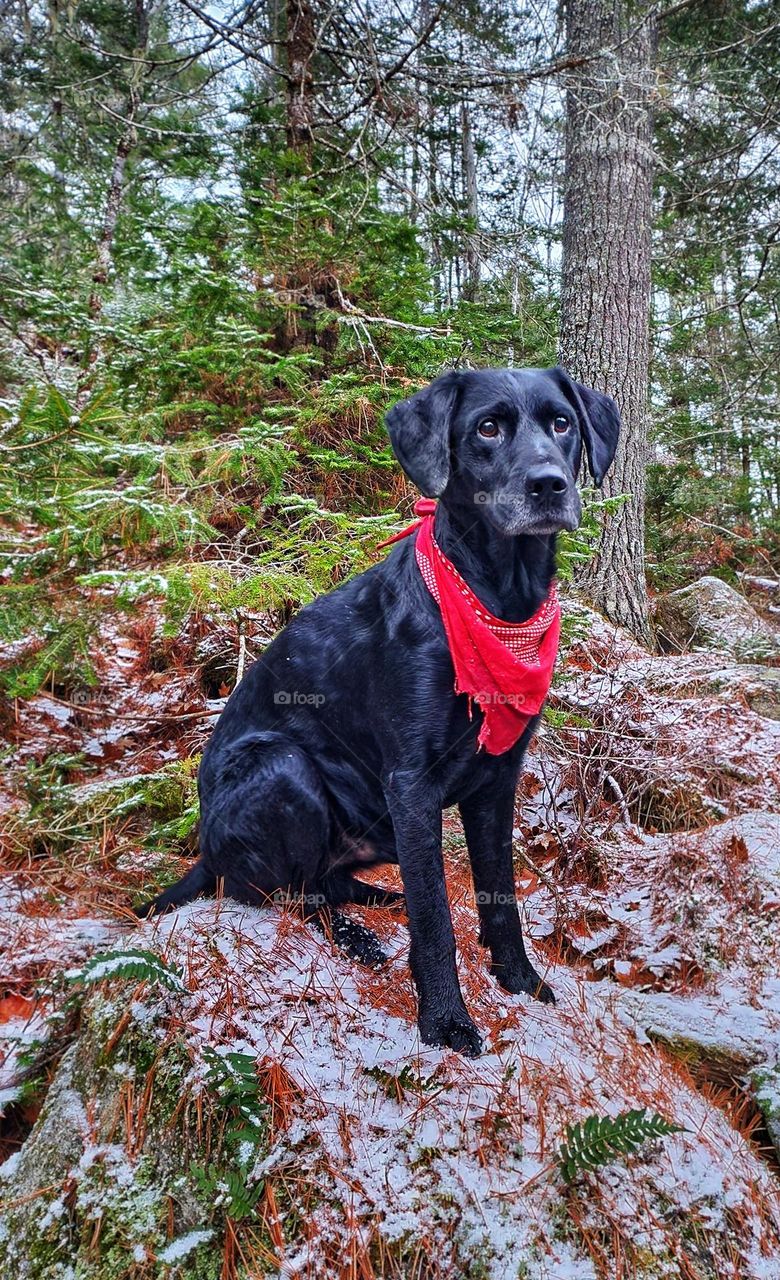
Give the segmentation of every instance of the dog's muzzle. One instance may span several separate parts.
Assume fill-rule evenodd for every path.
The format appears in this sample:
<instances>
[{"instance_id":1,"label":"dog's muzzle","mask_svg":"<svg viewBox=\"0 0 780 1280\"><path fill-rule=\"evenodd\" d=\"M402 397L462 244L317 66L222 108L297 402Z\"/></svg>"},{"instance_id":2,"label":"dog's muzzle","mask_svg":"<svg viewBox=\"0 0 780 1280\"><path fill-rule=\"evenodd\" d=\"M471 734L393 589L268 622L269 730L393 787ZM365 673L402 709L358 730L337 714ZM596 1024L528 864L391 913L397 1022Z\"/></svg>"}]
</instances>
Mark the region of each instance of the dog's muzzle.
<instances>
[{"instance_id":1,"label":"dog's muzzle","mask_svg":"<svg viewBox=\"0 0 780 1280\"><path fill-rule=\"evenodd\" d=\"M581 518L581 502L574 483L561 468L551 465L532 467L526 474L521 493L514 488L481 495L491 522L501 531L508 535L531 534L542 536L577 529Z\"/></svg>"}]
</instances>

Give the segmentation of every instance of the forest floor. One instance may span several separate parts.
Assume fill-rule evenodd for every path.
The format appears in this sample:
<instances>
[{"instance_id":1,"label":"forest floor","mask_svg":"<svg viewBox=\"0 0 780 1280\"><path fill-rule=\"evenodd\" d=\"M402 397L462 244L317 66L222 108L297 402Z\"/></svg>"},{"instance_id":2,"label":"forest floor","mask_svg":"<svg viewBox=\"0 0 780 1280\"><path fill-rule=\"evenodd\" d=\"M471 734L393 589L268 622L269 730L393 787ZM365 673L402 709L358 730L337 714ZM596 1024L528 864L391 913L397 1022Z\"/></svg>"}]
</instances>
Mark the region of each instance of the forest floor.
<instances>
[{"instance_id":1,"label":"forest floor","mask_svg":"<svg viewBox=\"0 0 780 1280\"><path fill-rule=\"evenodd\" d=\"M389 911L364 912L392 958L382 971L361 970L290 913L202 901L156 923L137 926L131 907L187 866L195 844L195 761L235 675L241 647L260 653L269 627L258 614L242 638L203 619L167 640L153 601L124 616L106 611L95 648L98 683L78 696L48 691L15 703L1 783L4 836L0 1066L5 1201L0 1247L5 1273L37 1279L257 1276L620 1278L628 1276L780 1280L780 880L780 671L713 653L652 657L594 614L570 605L570 637L548 716L527 762L516 813L517 874L525 926L538 965L559 999L554 1009L501 992L476 940L476 915L461 827L453 814L446 818L447 873L464 995L487 1044L482 1058L469 1060L419 1044L403 917ZM681 1127L626 1153L606 1152L567 1182L559 1159L568 1124L643 1108ZM89 957L106 949L125 957L90 973Z\"/></svg>"}]
</instances>

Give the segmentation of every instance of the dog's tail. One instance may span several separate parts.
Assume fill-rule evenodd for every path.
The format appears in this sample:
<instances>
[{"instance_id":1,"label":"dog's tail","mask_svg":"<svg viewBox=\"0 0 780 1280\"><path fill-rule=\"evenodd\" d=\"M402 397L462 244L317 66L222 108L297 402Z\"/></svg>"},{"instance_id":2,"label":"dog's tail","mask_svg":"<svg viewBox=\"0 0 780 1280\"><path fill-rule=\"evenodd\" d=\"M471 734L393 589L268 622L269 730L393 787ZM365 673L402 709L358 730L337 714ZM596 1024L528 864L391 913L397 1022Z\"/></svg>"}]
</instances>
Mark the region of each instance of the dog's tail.
<instances>
[{"instance_id":1,"label":"dog's tail","mask_svg":"<svg viewBox=\"0 0 780 1280\"><path fill-rule=\"evenodd\" d=\"M152 900L135 909L135 914L142 919L153 917L169 909L186 904L201 894L215 893L216 879L200 858L186 875Z\"/></svg>"}]
</instances>

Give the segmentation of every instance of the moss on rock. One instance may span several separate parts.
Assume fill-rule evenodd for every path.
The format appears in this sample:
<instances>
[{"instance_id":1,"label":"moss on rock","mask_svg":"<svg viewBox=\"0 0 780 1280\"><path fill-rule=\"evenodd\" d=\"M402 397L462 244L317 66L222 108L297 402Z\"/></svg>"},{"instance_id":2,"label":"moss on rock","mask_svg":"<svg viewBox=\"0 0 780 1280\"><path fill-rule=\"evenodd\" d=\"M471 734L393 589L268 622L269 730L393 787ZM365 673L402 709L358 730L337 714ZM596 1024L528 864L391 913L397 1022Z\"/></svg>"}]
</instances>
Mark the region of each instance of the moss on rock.
<instances>
[{"instance_id":1,"label":"moss on rock","mask_svg":"<svg viewBox=\"0 0 780 1280\"><path fill-rule=\"evenodd\" d=\"M0 1240L0 1273L26 1280L150 1280L184 1275L212 1280L221 1270L224 1215L188 1172L202 1153L203 1137L199 1123L205 1108L196 1109L189 1079L192 1064L181 1042L167 1027L163 1005L128 1004L97 994L85 1005L79 1039L64 1053L40 1116L23 1148L3 1170ZM212 1160L220 1160L219 1138L212 1142Z\"/></svg>"}]
</instances>

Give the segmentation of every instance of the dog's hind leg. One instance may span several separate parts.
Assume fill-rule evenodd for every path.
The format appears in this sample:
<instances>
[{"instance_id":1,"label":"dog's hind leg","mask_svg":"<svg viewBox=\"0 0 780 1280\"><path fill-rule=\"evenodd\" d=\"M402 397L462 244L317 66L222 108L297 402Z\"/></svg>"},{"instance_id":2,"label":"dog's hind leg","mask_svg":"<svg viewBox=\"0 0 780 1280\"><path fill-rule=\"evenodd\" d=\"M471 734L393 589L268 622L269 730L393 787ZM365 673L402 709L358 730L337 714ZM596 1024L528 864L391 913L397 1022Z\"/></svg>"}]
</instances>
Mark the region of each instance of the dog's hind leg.
<instances>
[{"instance_id":1,"label":"dog's hind leg","mask_svg":"<svg viewBox=\"0 0 780 1280\"><path fill-rule=\"evenodd\" d=\"M200 895L213 893L221 881L226 896L248 903L298 901L310 894L313 908L327 901L317 884L327 866L330 843L330 820L328 806L318 774L304 753L279 734L267 733L244 739L223 756L219 773L208 778L208 784L201 789L201 858L181 880L135 911L142 919L182 905Z\"/></svg>"},{"instance_id":2,"label":"dog's hind leg","mask_svg":"<svg viewBox=\"0 0 780 1280\"><path fill-rule=\"evenodd\" d=\"M386 956L372 931L331 909L353 899L352 877L328 871L334 835L329 803L318 770L303 750L277 733L263 733L237 743L225 754L219 774L206 800L201 828L201 843L207 865L224 880L225 895L250 903L274 902L295 908L351 957L372 967L385 962ZM369 886L361 885L361 892L372 893Z\"/></svg>"},{"instance_id":3,"label":"dog's hind leg","mask_svg":"<svg viewBox=\"0 0 780 1280\"><path fill-rule=\"evenodd\" d=\"M354 877L345 869L336 869L327 874L320 887L328 905L326 909L318 909L312 916L313 921L334 944L351 958L371 968L380 967L386 963L388 958L375 934L364 925L334 909L343 905L352 904L370 907L388 907L406 903L403 894L368 884Z\"/></svg>"},{"instance_id":4,"label":"dog's hind leg","mask_svg":"<svg viewBox=\"0 0 780 1280\"><path fill-rule=\"evenodd\" d=\"M299 746L277 732L266 732L250 735L232 744L220 757L217 770L201 776L201 846L204 862L224 884L225 895L238 901L258 905L272 901L282 905L294 902L311 911L327 902L318 884L328 868L332 824L328 799L315 765Z\"/></svg>"},{"instance_id":5,"label":"dog's hind leg","mask_svg":"<svg viewBox=\"0 0 780 1280\"><path fill-rule=\"evenodd\" d=\"M386 889L381 886L375 886L364 882L356 878L352 878L350 888L350 897L346 900L355 904L369 907L386 908L398 907L405 908L406 901L405 896L402 892Z\"/></svg>"}]
</instances>

